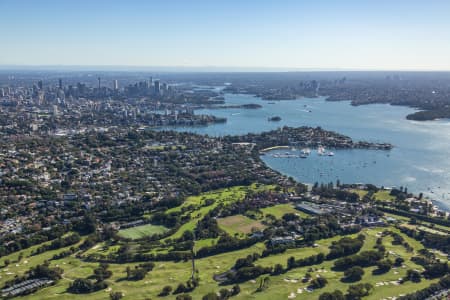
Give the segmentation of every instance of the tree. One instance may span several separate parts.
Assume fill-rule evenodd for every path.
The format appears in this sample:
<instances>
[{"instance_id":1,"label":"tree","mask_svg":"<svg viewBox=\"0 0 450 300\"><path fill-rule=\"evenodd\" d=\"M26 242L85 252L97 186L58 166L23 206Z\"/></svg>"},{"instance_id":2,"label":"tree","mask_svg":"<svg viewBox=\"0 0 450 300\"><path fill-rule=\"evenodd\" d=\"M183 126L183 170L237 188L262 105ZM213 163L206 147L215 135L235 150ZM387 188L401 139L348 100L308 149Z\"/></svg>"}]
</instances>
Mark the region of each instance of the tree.
<instances>
[{"instance_id":1,"label":"tree","mask_svg":"<svg viewBox=\"0 0 450 300\"><path fill-rule=\"evenodd\" d=\"M364 275L364 271L361 267L357 266L347 269L344 273L345 279L345 280L352 281L357 281L361 280L362 276Z\"/></svg>"},{"instance_id":2,"label":"tree","mask_svg":"<svg viewBox=\"0 0 450 300\"><path fill-rule=\"evenodd\" d=\"M48 263L47 261L42 264L43 265L38 265L29 269L26 273L29 279L37 278L41 278L43 277L48 278L52 280L57 281L60 279L63 272L63 269L57 267L53 268L50 268Z\"/></svg>"},{"instance_id":3,"label":"tree","mask_svg":"<svg viewBox=\"0 0 450 300\"><path fill-rule=\"evenodd\" d=\"M377 272L381 273L385 273L389 271L390 270L392 266L392 262L389 260L382 260L377 263L377 268L378 266Z\"/></svg>"},{"instance_id":4,"label":"tree","mask_svg":"<svg viewBox=\"0 0 450 300\"><path fill-rule=\"evenodd\" d=\"M325 286L328 282L326 278L320 277L318 277L314 279L310 282L310 287L314 288L315 289L321 288L325 287Z\"/></svg>"},{"instance_id":5,"label":"tree","mask_svg":"<svg viewBox=\"0 0 450 300\"><path fill-rule=\"evenodd\" d=\"M173 294L178 294L186 292L187 290L186 286L182 283L180 283L174 291Z\"/></svg>"},{"instance_id":6,"label":"tree","mask_svg":"<svg viewBox=\"0 0 450 300\"><path fill-rule=\"evenodd\" d=\"M232 296L230 291L228 289L224 288L223 288L219 290L220 298L221 299L227 299L231 297Z\"/></svg>"},{"instance_id":7,"label":"tree","mask_svg":"<svg viewBox=\"0 0 450 300\"><path fill-rule=\"evenodd\" d=\"M345 298L343 294L340 290L335 290L335 291L331 293L327 292L322 294L319 296L319 300L345 300Z\"/></svg>"},{"instance_id":8,"label":"tree","mask_svg":"<svg viewBox=\"0 0 450 300\"><path fill-rule=\"evenodd\" d=\"M397 257L395 260L395 266L396 266L398 267L402 265L404 261L404 259L400 257Z\"/></svg>"},{"instance_id":9,"label":"tree","mask_svg":"<svg viewBox=\"0 0 450 300\"><path fill-rule=\"evenodd\" d=\"M93 284L92 283L89 279L81 278L77 278L71 283L68 290L72 293L79 294L89 293L92 292L93 288Z\"/></svg>"},{"instance_id":10,"label":"tree","mask_svg":"<svg viewBox=\"0 0 450 300\"><path fill-rule=\"evenodd\" d=\"M409 269L408 271L407 269L406 279L416 283L421 281L421 276L419 272L418 271Z\"/></svg>"},{"instance_id":11,"label":"tree","mask_svg":"<svg viewBox=\"0 0 450 300\"><path fill-rule=\"evenodd\" d=\"M94 278L98 281L103 281L103 280L111 277L112 275L112 271L108 270L109 266L110 265L102 263L98 268L94 269Z\"/></svg>"},{"instance_id":12,"label":"tree","mask_svg":"<svg viewBox=\"0 0 450 300\"><path fill-rule=\"evenodd\" d=\"M95 232L97 223L95 218L94 216L90 214L87 214L83 217L84 218L74 225L74 229L80 233L81 234L89 234Z\"/></svg>"},{"instance_id":13,"label":"tree","mask_svg":"<svg viewBox=\"0 0 450 300\"><path fill-rule=\"evenodd\" d=\"M235 295L239 294L240 292L240 286L238 285L234 285L232 288L232 294Z\"/></svg>"},{"instance_id":14,"label":"tree","mask_svg":"<svg viewBox=\"0 0 450 300\"><path fill-rule=\"evenodd\" d=\"M427 279L434 278L435 278L443 276L447 273L448 273L448 266L447 262L442 263L438 262L432 262L434 263L425 264L424 266L425 270L423 273L424 277L429 278Z\"/></svg>"},{"instance_id":15,"label":"tree","mask_svg":"<svg viewBox=\"0 0 450 300\"><path fill-rule=\"evenodd\" d=\"M108 284L104 281L99 281L101 282L96 282L93 284L93 288L92 290L93 292L104 289L108 287Z\"/></svg>"},{"instance_id":16,"label":"tree","mask_svg":"<svg viewBox=\"0 0 450 300\"><path fill-rule=\"evenodd\" d=\"M220 300L219 296L215 293L213 292L211 292L202 297L202 300Z\"/></svg>"},{"instance_id":17,"label":"tree","mask_svg":"<svg viewBox=\"0 0 450 300\"><path fill-rule=\"evenodd\" d=\"M187 240L191 241L194 240L194 235L192 231L188 230L187 230L183 232L182 239L184 241L189 241Z\"/></svg>"},{"instance_id":18,"label":"tree","mask_svg":"<svg viewBox=\"0 0 450 300\"><path fill-rule=\"evenodd\" d=\"M282 274L284 271L283 266L280 264L276 264L273 271L273 274L276 275Z\"/></svg>"},{"instance_id":19,"label":"tree","mask_svg":"<svg viewBox=\"0 0 450 300\"><path fill-rule=\"evenodd\" d=\"M348 300L358 300L362 298L363 297L367 296L372 292L373 288L372 284L366 283L364 284L362 283L354 285L350 285L347 291L346 298Z\"/></svg>"},{"instance_id":20,"label":"tree","mask_svg":"<svg viewBox=\"0 0 450 300\"><path fill-rule=\"evenodd\" d=\"M123 297L123 293L118 291L119 292L111 292L110 295L110 299L113 300L119 300Z\"/></svg>"},{"instance_id":21,"label":"tree","mask_svg":"<svg viewBox=\"0 0 450 300\"><path fill-rule=\"evenodd\" d=\"M170 286L164 286L162 290L159 295L160 296L165 296L169 295L172 291L172 287Z\"/></svg>"},{"instance_id":22,"label":"tree","mask_svg":"<svg viewBox=\"0 0 450 300\"><path fill-rule=\"evenodd\" d=\"M287 263L287 269L291 269L295 267L295 258L291 256L291 257L288 258Z\"/></svg>"}]
</instances>

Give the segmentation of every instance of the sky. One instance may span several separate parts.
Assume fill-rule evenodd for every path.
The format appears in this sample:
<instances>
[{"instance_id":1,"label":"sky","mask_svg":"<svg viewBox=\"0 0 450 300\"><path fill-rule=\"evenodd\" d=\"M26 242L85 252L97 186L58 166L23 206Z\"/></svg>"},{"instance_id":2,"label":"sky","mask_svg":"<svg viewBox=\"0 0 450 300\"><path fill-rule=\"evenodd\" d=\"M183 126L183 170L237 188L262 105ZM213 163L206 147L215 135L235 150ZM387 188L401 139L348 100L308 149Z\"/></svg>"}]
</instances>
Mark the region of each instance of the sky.
<instances>
[{"instance_id":1,"label":"sky","mask_svg":"<svg viewBox=\"0 0 450 300\"><path fill-rule=\"evenodd\" d=\"M420 70L450 70L450 0L281 0L277 1L257 0L146 0L0 0L0 65L142 66L298 69Z\"/></svg>"}]
</instances>

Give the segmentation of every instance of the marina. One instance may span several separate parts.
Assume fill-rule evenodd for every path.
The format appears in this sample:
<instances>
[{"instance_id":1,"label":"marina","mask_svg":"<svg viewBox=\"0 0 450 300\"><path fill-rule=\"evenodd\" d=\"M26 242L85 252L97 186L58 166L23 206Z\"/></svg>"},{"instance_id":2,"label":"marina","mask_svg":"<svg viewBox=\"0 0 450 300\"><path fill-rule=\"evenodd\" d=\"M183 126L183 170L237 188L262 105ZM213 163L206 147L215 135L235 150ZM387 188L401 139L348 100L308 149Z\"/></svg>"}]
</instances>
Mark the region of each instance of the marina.
<instances>
[{"instance_id":1,"label":"marina","mask_svg":"<svg viewBox=\"0 0 450 300\"><path fill-rule=\"evenodd\" d=\"M296 150L295 148L291 148L291 152L286 152L283 154L275 153L271 153L270 156L274 158L307 158L313 153L318 156L335 156L334 152L330 151L327 152L324 147L320 146L317 150L318 151L312 152L309 148L305 148L300 150ZM276 148L271 150L281 149L277 148L273 147Z\"/></svg>"}]
</instances>

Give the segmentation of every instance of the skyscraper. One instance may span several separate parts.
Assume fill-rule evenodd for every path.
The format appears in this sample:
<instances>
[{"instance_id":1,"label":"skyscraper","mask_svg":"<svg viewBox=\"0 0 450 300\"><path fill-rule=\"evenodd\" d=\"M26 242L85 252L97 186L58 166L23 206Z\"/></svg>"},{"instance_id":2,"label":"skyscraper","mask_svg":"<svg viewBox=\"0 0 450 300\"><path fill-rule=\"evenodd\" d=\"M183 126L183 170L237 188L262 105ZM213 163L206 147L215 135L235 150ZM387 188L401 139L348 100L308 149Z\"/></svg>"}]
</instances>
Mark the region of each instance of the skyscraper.
<instances>
[{"instance_id":1,"label":"skyscraper","mask_svg":"<svg viewBox=\"0 0 450 300\"><path fill-rule=\"evenodd\" d=\"M63 89L62 84L62 80L60 77L59 82L59 89Z\"/></svg>"},{"instance_id":2,"label":"skyscraper","mask_svg":"<svg viewBox=\"0 0 450 300\"><path fill-rule=\"evenodd\" d=\"M159 80L157 80L154 82L154 86L155 92L156 94L160 94L160 84Z\"/></svg>"},{"instance_id":3,"label":"skyscraper","mask_svg":"<svg viewBox=\"0 0 450 300\"><path fill-rule=\"evenodd\" d=\"M114 80L113 83L113 88L114 90L118 90L119 86L118 88L118 80Z\"/></svg>"},{"instance_id":4,"label":"skyscraper","mask_svg":"<svg viewBox=\"0 0 450 300\"><path fill-rule=\"evenodd\" d=\"M53 114L54 116L58 116L58 106L57 105L53 105Z\"/></svg>"},{"instance_id":5,"label":"skyscraper","mask_svg":"<svg viewBox=\"0 0 450 300\"><path fill-rule=\"evenodd\" d=\"M150 89L153 85L153 79L154 78L150 77L149 82L149 87Z\"/></svg>"},{"instance_id":6,"label":"skyscraper","mask_svg":"<svg viewBox=\"0 0 450 300\"><path fill-rule=\"evenodd\" d=\"M38 86L39 90L42 90L43 88L43 83L40 79L38 82Z\"/></svg>"},{"instance_id":7,"label":"skyscraper","mask_svg":"<svg viewBox=\"0 0 450 300\"><path fill-rule=\"evenodd\" d=\"M101 83L101 79L102 78L98 77L98 88L100 91Z\"/></svg>"}]
</instances>

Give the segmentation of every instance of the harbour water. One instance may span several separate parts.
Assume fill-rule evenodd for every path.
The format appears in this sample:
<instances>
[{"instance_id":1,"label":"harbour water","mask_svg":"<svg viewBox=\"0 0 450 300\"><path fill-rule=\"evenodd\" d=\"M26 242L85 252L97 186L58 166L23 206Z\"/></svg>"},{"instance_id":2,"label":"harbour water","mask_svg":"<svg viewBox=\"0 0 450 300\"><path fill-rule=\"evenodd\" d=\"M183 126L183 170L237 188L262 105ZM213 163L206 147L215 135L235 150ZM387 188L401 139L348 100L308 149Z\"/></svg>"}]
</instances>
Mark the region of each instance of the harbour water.
<instances>
[{"instance_id":1,"label":"harbour water","mask_svg":"<svg viewBox=\"0 0 450 300\"><path fill-rule=\"evenodd\" d=\"M256 133L271 130L283 126L318 126L350 136L355 140L362 140L378 142L388 142L394 144L394 149L387 151L361 150L333 150L335 156L320 156L314 151L305 159L294 157L274 157L273 154L289 152L299 157L300 149L276 150L262 156L265 163L271 168L305 183L328 182L354 183L363 182L387 187L402 186L416 193L422 192L439 203L443 207L450 209L450 120L419 122L406 120L405 116L415 110L411 108L381 104L353 106L348 102L327 102L324 97L279 101L266 101L251 95L225 94L226 104L243 104L254 103L263 105L261 109L207 109L195 111L196 113L209 114L228 118L227 123L200 127L180 127L175 130L189 131L216 136L243 134L250 132ZM269 122L267 118L280 115L281 122Z\"/></svg>"}]
</instances>

